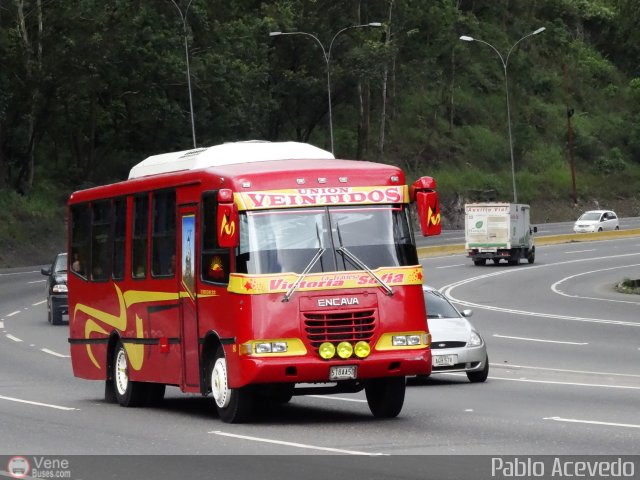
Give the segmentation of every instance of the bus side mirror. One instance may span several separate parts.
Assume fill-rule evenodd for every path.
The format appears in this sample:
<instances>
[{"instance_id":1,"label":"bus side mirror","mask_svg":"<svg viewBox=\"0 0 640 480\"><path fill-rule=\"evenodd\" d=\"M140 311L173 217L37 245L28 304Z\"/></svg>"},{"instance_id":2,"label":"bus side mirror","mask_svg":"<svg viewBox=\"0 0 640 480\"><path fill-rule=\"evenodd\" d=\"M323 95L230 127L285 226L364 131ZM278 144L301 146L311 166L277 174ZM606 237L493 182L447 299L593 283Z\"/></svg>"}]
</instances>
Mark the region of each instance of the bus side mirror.
<instances>
[{"instance_id":1,"label":"bus side mirror","mask_svg":"<svg viewBox=\"0 0 640 480\"><path fill-rule=\"evenodd\" d=\"M410 191L411 199L416 202L422 233L425 236L434 236L441 234L441 221L439 200L438 195L435 189L436 183L434 179L430 177L421 177L411 186Z\"/></svg>"},{"instance_id":2,"label":"bus side mirror","mask_svg":"<svg viewBox=\"0 0 640 480\"><path fill-rule=\"evenodd\" d=\"M239 215L237 206L233 200L233 195L230 190L224 189L219 191L218 196L217 219L217 229L218 245L223 248L236 248L239 244Z\"/></svg>"}]
</instances>

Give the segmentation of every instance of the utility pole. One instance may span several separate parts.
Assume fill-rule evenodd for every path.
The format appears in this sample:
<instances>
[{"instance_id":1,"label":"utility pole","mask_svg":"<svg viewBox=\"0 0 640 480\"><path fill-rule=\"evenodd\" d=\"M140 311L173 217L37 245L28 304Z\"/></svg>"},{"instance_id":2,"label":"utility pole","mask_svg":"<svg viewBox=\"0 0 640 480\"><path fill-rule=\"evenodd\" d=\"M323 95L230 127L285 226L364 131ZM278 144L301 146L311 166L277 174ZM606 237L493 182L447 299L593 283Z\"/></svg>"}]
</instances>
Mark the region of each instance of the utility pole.
<instances>
[{"instance_id":1,"label":"utility pole","mask_svg":"<svg viewBox=\"0 0 640 480\"><path fill-rule=\"evenodd\" d=\"M568 70L566 63L563 66L564 89L566 106L567 128L567 151L572 179L572 195L574 206L577 205L576 176L575 160L573 150L573 143L574 145L572 126L572 117L574 114L574 109L569 106Z\"/></svg>"}]
</instances>

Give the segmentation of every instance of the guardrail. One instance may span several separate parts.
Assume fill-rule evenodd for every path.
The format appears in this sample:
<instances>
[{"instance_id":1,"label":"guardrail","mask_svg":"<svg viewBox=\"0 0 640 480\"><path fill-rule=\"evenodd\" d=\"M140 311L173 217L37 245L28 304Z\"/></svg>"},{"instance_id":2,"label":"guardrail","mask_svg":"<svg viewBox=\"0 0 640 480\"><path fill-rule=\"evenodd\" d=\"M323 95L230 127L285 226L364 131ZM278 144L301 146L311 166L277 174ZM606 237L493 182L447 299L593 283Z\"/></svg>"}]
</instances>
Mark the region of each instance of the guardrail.
<instances>
[{"instance_id":1,"label":"guardrail","mask_svg":"<svg viewBox=\"0 0 640 480\"><path fill-rule=\"evenodd\" d=\"M536 237L535 242L536 246L581 242L634 237L640 237L640 229L622 230L602 232L554 235ZM454 244L450 245L425 246L417 248L419 258L423 258L435 256L441 256L459 254L465 253L464 244Z\"/></svg>"}]
</instances>

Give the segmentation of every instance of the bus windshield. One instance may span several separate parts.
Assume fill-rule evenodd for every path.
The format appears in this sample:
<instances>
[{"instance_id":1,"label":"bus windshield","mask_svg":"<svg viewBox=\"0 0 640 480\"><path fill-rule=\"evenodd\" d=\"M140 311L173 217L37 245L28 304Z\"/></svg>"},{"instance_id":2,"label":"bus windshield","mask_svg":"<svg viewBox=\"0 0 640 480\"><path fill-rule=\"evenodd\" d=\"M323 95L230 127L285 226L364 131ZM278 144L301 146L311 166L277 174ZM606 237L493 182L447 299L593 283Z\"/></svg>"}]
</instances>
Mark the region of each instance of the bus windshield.
<instances>
[{"instance_id":1,"label":"bus windshield","mask_svg":"<svg viewBox=\"0 0 640 480\"><path fill-rule=\"evenodd\" d=\"M392 205L367 205L300 209L280 209L242 212L240 219L240 244L237 265L238 273L265 274L290 272L301 273L321 249L325 250L312 266L310 273L356 270L362 269L339 249L343 246L359 260L371 269L419 264L406 208Z\"/></svg>"}]
</instances>

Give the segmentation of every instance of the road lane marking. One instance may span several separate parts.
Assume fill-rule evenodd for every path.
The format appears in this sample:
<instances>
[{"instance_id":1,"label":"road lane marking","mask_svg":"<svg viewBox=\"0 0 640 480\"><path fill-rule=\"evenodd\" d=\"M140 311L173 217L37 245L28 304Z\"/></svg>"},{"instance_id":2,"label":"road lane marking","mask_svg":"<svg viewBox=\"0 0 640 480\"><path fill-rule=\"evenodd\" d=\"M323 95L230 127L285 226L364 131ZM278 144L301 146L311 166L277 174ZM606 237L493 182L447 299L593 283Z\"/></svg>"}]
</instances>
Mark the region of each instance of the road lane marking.
<instances>
[{"instance_id":1,"label":"road lane marking","mask_svg":"<svg viewBox=\"0 0 640 480\"><path fill-rule=\"evenodd\" d=\"M41 273L38 271L28 271L24 272L14 272L4 273L0 273L0 276L19 275L29 274L34 273Z\"/></svg>"},{"instance_id":2,"label":"road lane marking","mask_svg":"<svg viewBox=\"0 0 640 480\"><path fill-rule=\"evenodd\" d=\"M43 403L10 397L0 395L0 400L4 400L27 404L36 406L40 406L50 408L67 411L80 410L72 407L66 407L58 405L50 404Z\"/></svg>"},{"instance_id":3,"label":"road lane marking","mask_svg":"<svg viewBox=\"0 0 640 480\"><path fill-rule=\"evenodd\" d=\"M15 342L22 342L23 340L14 336L10 334L6 334L6 338L7 338Z\"/></svg>"},{"instance_id":4,"label":"road lane marking","mask_svg":"<svg viewBox=\"0 0 640 480\"><path fill-rule=\"evenodd\" d=\"M575 298L591 300L606 301L616 303L624 303L636 305L640 305L640 302L624 300L593 297L591 297L569 294L562 291L558 286L564 282L580 276L612 270L618 270L621 268L636 267L640 266L640 264L635 264L623 266L613 267L584 272L566 277L552 284L551 289L554 293L570 298Z\"/></svg>"},{"instance_id":5,"label":"road lane marking","mask_svg":"<svg viewBox=\"0 0 640 480\"><path fill-rule=\"evenodd\" d=\"M508 369L528 369L548 371L556 372L571 373L585 374L592 375L597 375L616 376L627 377L640 378L640 375L636 374L615 373L607 372L587 371L567 369L562 369L542 367L526 366L520 365L502 364L490 363L491 366L498 368L502 367Z\"/></svg>"},{"instance_id":6,"label":"road lane marking","mask_svg":"<svg viewBox=\"0 0 640 480\"><path fill-rule=\"evenodd\" d=\"M584 342L557 341L523 337L509 336L494 334L493 337L519 340L536 342L551 343L557 344L580 345L578 346L588 345L588 343Z\"/></svg>"},{"instance_id":7,"label":"road lane marking","mask_svg":"<svg viewBox=\"0 0 640 480\"><path fill-rule=\"evenodd\" d=\"M32 304L32 306L38 306L42 304L46 303L47 300L42 300L42 301L35 303Z\"/></svg>"},{"instance_id":8,"label":"road lane marking","mask_svg":"<svg viewBox=\"0 0 640 480\"><path fill-rule=\"evenodd\" d=\"M305 395L305 397L307 397L323 399L338 400L342 401L353 402L365 403L368 401L361 399L355 399L325 395Z\"/></svg>"},{"instance_id":9,"label":"road lane marking","mask_svg":"<svg viewBox=\"0 0 640 480\"><path fill-rule=\"evenodd\" d=\"M596 249L589 249L585 250L569 251L563 252L566 254L583 253L589 252L596 251Z\"/></svg>"},{"instance_id":10,"label":"road lane marking","mask_svg":"<svg viewBox=\"0 0 640 480\"><path fill-rule=\"evenodd\" d=\"M44 280L39 280L27 282L27 284L33 284L42 283L46 282L46 279L42 279Z\"/></svg>"},{"instance_id":11,"label":"road lane marking","mask_svg":"<svg viewBox=\"0 0 640 480\"><path fill-rule=\"evenodd\" d=\"M434 267L437 269L441 269L452 268L462 266L468 265L466 264L456 264L454 265L450 265L446 266Z\"/></svg>"},{"instance_id":12,"label":"road lane marking","mask_svg":"<svg viewBox=\"0 0 640 480\"><path fill-rule=\"evenodd\" d=\"M516 379L512 378L499 377L489 376L488 378L492 380L514 381L515 382L532 383L554 385L561 385L585 387L608 388L617 389L640 390L640 386L611 385L601 384L593 384L574 382L546 381L548 380L535 380L523 378ZM461 376L467 374L454 374ZM454 375L452 372L450 375Z\"/></svg>"},{"instance_id":13,"label":"road lane marking","mask_svg":"<svg viewBox=\"0 0 640 480\"><path fill-rule=\"evenodd\" d=\"M10 313L5 316L7 317L11 317L20 313L19 309L18 311L15 311Z\"/></svg>"},{"instance_id":14,"label":"road lane marking","mask_svg":"<svg viewBox=\"0 0 640 480\"><path fill-rule=\"evenodd\" d=\"M4 329L4 323L1 319L0 322L0 329Z\"/></svg>"},{"instance_id":15,"label":"road lane marking","mask_svg":"<svg viewBox=\"0 0 640 480\"><path fill-rule=\"evenodd\" d=\"M39 349L43 352L60 358L70 358L70 355L66 355L58 353L54 351L50 350L46 348L41 348L43 349Z\"/></svg>"},{"instance_id":16,"label":"road lane marking","mask_svg":"<svg viewBox=\"0 0 640 480\"><path fill-rule=\"evenodd\" d=\"M358 451L317 446L299 443L276 440L258 437L248 436L235 434L219 431L210 431L209 434L213 434L223 436L240 439L266 443L287 446L299 448L316 450L355 455L376 456L385 456L389 454L366 452Z\"/></svg>"},{"instance_id":17,"label":"road lane marking","mask_svg":"<svg viewBox=\"0 0 640 480\"><path fill-rule=\"evenodd\" d=\"M545 417L544 420L549 420L561 422L576 423L598 425L607 426L611 426L629 428L640 428L640 425L634 424L617 423L588 420L573 419L558 417Z\"/></svg>"}]
</instances>

